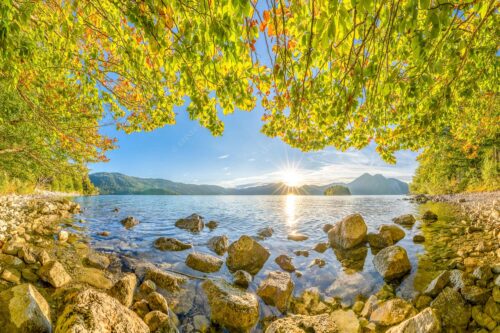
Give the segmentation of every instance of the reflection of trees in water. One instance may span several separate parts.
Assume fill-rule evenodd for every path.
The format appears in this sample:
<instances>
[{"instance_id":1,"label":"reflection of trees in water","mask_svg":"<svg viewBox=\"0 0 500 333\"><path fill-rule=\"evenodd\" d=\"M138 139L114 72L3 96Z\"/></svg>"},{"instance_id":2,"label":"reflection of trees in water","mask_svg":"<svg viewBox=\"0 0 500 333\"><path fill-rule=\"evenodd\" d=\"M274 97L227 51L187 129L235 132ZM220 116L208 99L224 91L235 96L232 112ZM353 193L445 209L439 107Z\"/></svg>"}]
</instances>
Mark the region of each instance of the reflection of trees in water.
<instances>
[{"instance_id":1,"label":"reflection of trees in water","mask_svg":"<svg viewBox=\"0 0 500 333\"><path fill-rule=\"evenodd\" d=\"M333 249L337 259L341 264L345 271L362 271L364 267L365 260L368 252L368 248L364 245L348 250L339 249L335 248Z\"/></svg>"}]
</instances>

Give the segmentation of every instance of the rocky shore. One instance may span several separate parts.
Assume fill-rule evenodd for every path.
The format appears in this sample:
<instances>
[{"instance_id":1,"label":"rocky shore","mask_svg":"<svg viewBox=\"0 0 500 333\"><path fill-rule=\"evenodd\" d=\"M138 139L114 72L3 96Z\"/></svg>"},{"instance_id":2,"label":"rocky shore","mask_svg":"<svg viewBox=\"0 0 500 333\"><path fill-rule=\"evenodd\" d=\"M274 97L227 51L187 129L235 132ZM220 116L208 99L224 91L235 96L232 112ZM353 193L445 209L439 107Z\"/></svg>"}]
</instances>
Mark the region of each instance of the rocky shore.
<instances>
[{"instance_id":1,"label":"rocky shore","mask_svg":"<svg viewBox=\"0 0 500 333\"><path fill-rule=\"evenodd\" d=\"M375 269L386 282L381 289L368 297L359 294L352 304L323 295L315 288L308 288L297 296L291 274L296 274L292 258L284 254L274 259L258 239L273 237L273 228L264 228L255 236L243 235L231 244L225 235L213 237L207 246L214 254L191 252L187 257L185 265L204 274L196 277L171 271L168 267L158 266L116 253L97 253L88 244L88 239L78 234L74 216L81 208L70 200L54 196L0 196L0 331L5 332L107 333L130 332L261 332L271 333L444 332L500 332L500 232L496 194L484 196L416 197L426 210L421 216L404 215L395 218L392 224L382 225L377 232L369 232L361 214L352 214L335 223L324 225L325 241L315 247L319 253L332 246L337 256L345 259L343 264L355 266L357 254L371 247ZM418 226L423 233L414 242L424 244L430 254L419 259L419 264L427 268L432 277L420 291L405 296L396 290L412 268L405 249L397 243L406 235L404 229ZM449 202L459 207L466 215L459 223L448 225L441 221L439 212L429 201ZM177 221L176 226L195 234L205 227L217 229L217 221L205 222L202 216L194 214ZM162 251L188 251L192 246L173 238L160 237L151 245ZM256 288L250 287L253 277L269 259L275 261L282 270L269 272ZM225 264L233 276L231 281L210 277L210 273L217 271ZM123 228L132 230L140 221L131 216L122 220ZM301 241L305 235L293 235L289 241ZM296 256L307 256L307 251L296 251ZM225 263L221 256L227 253Z\"/></svg>"}]
</instances>

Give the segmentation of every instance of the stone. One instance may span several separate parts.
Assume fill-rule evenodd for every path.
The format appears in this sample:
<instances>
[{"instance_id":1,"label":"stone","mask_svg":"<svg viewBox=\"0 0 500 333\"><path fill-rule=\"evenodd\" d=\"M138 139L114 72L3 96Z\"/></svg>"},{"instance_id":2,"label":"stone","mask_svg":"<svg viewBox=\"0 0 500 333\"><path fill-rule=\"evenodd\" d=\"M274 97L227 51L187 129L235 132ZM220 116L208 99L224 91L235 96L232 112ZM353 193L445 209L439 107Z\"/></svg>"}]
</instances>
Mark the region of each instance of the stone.
<instances>
[{"instance_id":1,"label":"stone","mask_svg":"<svg viewBox=\"0 0 500 333\"><path fill-rule=\"evenodd\" d=\"M0 327L2 332L25 332L48 333L52 332L52 326L50 316L50 308L48 303L33 285L29 284L22 284L0 292Z\"/></svg>"},{"instance_id":2,"label":"stone","mask_svg":"<svg viewBox=\"0 0 500 333\"><path fill-rule=\"evenodd\" d=\"M192 232L199 232L203 229L204 225L203 219L200 215L196 214L193 214L185 218L180 219L176 221L175 226L182 229L188 230Z\"/></svg>"},{"instance_id":3,"label":"stone","mask_svg":"<svg viewBox=\"0 0 500 333\"><path fill-rule=\"evenodd\" d=\"M148 313L144 316L144 322L148 325L150 332L156 332L165 321L169 321L169 316L161 311L156 310Z\"/></svg>"},{"instance_id":4,"label":"stone","mask_svg":"<svg viewBox=\"0 0 500 333\"><path fill-rule=\"evenodd\" d=\"M447 286L431 303L431 307L436 310L445 327L461 329L465 328L468 325L471 314L470 307L465 302L461 295L455 290Z\"/></svg>"},{"instance_id":5,"label":"stone","mask_svg":"<svg viewBox=\"0 0 500 333\"><path fill-rule=\"evenodd\" d=\"M223 255L227 250L229 246L229 240L227 236L225 235L221 235L223 236L216 236L209 239L207 247L214 252L219 255Z\"/></svg>"},{"instance_id":6,"label":"stone","mask_svg":"<svg viewBox=\"0 0 500 333\"><path fill-rule=\"evenodd\" d=\"M259 229L257 232L257 234L260 239L264 239L267 238L272 237L273 233L274 233L274 229L270 227L266 227Z\"/></svg>"},{"instance_id":7,"label":"stone","mask_svg":"<svg viewBox=\"0 0 500 333\"><path fill-rule=\"evenodd\" d=\"M113 284L111 280L106 276L105 271L96 268L88 267L78 267L73 270L75 280L81 283L84 283L99 289L108 289L112 288Z\"/></svg>"},{"instance_id":8,"label":"stone","mask_svg":"<svg viewBox=\"0 0 500 333\"><path fill-rule=\"evenodd\" d=\"M415 310L411 304L400 298L393 298L383 303L379 304L375 310L371 313L370 317L370 321L378 325L383 326L390 326L398 324L411 316L415 313Z\"/></svg>"},{"instance_id":9,"label":"stone","mask_svg":"<svg viewBox=\"0 0 500 333\"><path fill-rule=\"evenodd\" d=\"M493 289L492 293L494 301L498 303L500 303L500 288L499 286L495 286Z\"/></svg>"},{"instance_id":10,"label":"stone","mask_svg":"<svg viewBox=\"0 0 500 333\"><path fill-rule=\"evenodd\" d=\"M136 313L124 306L117 300L110 296L92 289L87 289L80 292L70 299L58 319L56 324L55 333L65 333L69 332L88 333L114 333L118 332L137 333L149 333L150 331L147 325L138 317Z\"/></svg>"},{"instance_id":11,"label":"stone","mask_svg":"<svg viewBox=\"0 0 500 333\"><path fill-rule=\"evenodd\" d=\"M346 217L340 221L336 223L332 229L328 232L328 236L331 246L336 247L343 249L350 249L364 242L367 232L367 227L361 215L359 214L353 214Z\"/></svg>"},{"instance_id":12,"label":"stone","mask_svg":"<svg viewBox=\"0 0 500 333\"><path fill-rule=\"evenodd\" d=\"M296 250L298 251L294 251L294 253L296 256L300 256L309 257L309 251L305 250Z\"/></svg>"},{"instance_id":13,"label":"stone","mask_svg":"<svg viewBox=\"0 0 500 333\"><path fill-rule=\"evenodd\" d=\"M144 318L146 314L150 312L150 309L148 303L145 299L143 299L136 302L132 305L131 310L135 312L139 317Z\"/></svg>"},{"instance_id":14,"label":"stone","mask_svg":"<svg viewBox=\"0 0 500 333\"><path fill-rule=\"evenodd\" d=\"M361 332L361 325L354 312L351 310L346 311L342 310L336 310L329 314L322 314L313 316L305 315L295 315L289 316L273 321L264 333L308 333L312 332L317 333L357 333Z\"/></svg>"},{"instance_id":15,"label":"stone","mask_svg":"<svg viewBox=\"0 0 500 333\"><path fill-rule=\"evenodd\" d=\"M379 227L379 233L390 232L392 240L395 243L404 238L406 235L405 231L401 228L395 225L384 224Z\"/></svg>"},{"instance_id":16,"label":"stone","mask_svg":"<svg viewBox=\"0 0 500 333\"><path fill-rule=\"evenodd\" d=\"M479 306L474 306L471 311L472 317L476 323L478 323L480 326L485 328L491 331L497 326L497 323L490 316L485 313L481 311L481 307Z\"/></svg>"},{"instance_id":17,"label":"stone","mask_svg":"<svg viewBox=\"0 0 500 333\"><path fill-rule=\"evenodd\" d=\"M481 262L478 258L470 257L466 257L464 260L464 265L467 271L469 272L473 270L478 266L482 263Z\"/></svg>"},{"instance_id":18,"label":"stone","mask_svg":"<svg viewBox=\"0 0 500 333\"><path fill-rule=\"evenodd\" d=\"M387 330L386 333L437 333L441 332L441 326L439 318L435 310L429 307L413 317L402 322L398 325Z\"/></svg>"},{"instance_id":19,"label":"stone","mask_svg":"<svg viewBox=\"0 0 500 333\"><path fill-rule=\"evenodd\" d=\"M129 216L120 221L120 222L126 229L130 229L139 224L140 222L135 217Z\"/></svg>"},{"instance_id":20,"label":"stone","mask_svg":"<svg viewBox=\"0 0 500 333\"><path fill-rule=\"evenodd\" d=\"M216 221L213 220L209 221L206 225L210 230L212 230L218 227L219 223Z\"/></svg>"},{"instance_id":21,"label":"stone","mask_svg":"<svg viewBox=\"0 0 500 333\"><path fill-rule=\"evenodd\" d=\"M226 264L230 271L244 270L253 275L259 272L271 254L261 245L250 237L243 234L238 241L234 242L229 246Z\"/></svg>"},{"instance_id":22,"label":"stone","mask_svg":"<svg viewBox=\"0 0 500 333\"><path fill-rule=\"evenodd\" d=\"M168 303L164 296L157 292L151 292L146 298L147 301L150 309L160 311L166 314L170 313L169 312Z\"/></svg>"},{"instance_id":23,"label":"stone","mask_svg":"<svg viewBox=\"0 0 500 333\"><path fill-rule=\"evenodd\" d=\"M284 254L282 254L275 259L276 264L282 269L288 272L294 272L296 269L292 262L292 258Z\"/></svg>"},{"instance_id":24,"label":"stone","mask_svg":"<svg viewBox=\"0 0 500 333\"><path fill-rule=\"evenodd\" d=\"M109 258L103 255L93 252L91 252L85 259L85 264L91 267L97 268L100 269L106 269L110 266L110 262Z\"/></svg>"},{"instance_id":25,"label":"stone","mask_svg":"<svg viewBox=\"0 0 500 333\"><path fill-rule=\"evenodd\" d=\"M438 216L434 213L433 212L428 210L422 216L422 220L429 222L437 221L438 220Z\"/></svg>"},{"instance_id":26,"label":"stone","mask_svg":"<svg viewBox=\"0 0 500 333\"><path fill-rule=\"evenodd\" d=\"M368 319L371 314L377 307L379 303L377 296L373 295L371 295L364 304L363 308L360 313L361 316Z\"/></svg>"},{"instance_id":27,"label":"stone","mask_svg":"<svg viewBox=\"0 0 500 333\"><path fill-rule=\"evenodd\" d=\"M418 310L422 310L428 307L432 301L433 299L432 297L425 295L419 295L416 300L415 302L415 306Z\"/></svg>"},{"instance_id":28,"label":"stone","mask_svg":"<svg viewBox=\"0 0 500 333\"><path fill-rule=\"evenodd\" d=\"M208 332L208 331L210 327L210 322L205 316L201 315L195 315L193 318L193 322L194 328L198 331L202 333Z\"/></svg>"},{"instance_id":29,"label":"stone","mask_svg":"<svg viewBox=\"0 0 500 333\"><path fill-rule=\"evenodd\" d=\"M64 286L72 280L71 276L67 273L64 267L57 261L51 261L41 267L38 272L38 275L41 279L50 284L54 287L57 288Z\"/></svg>"},{"instance_id":30,"label":"stone","mask_svg":"<svg viewBox=\"0 0 500 333\"><path fill-rule=\"evenodd\" d=\"M8 282L14 283L15 284L19 284L21 281L21 274L17 269L13 268L8 268L4 269L0 276L0 278Z\"/></svg>"},{"instance_id":31,"label":"stone","mask_svg":"<svg viewBox=\"0 0 500 333\"><path fill-rule=\"evenodd\" d=\"M472 279L467 276L463 271L456 269L450 271L450 284L454 289L459 290L463 288L464 286L468 285L472 285L473 283Z\"/></svg>"},{"instance_id":32,"label":"stone","mask_svg":"<svg viewBox=\"0 0 500 333\"><path fill-rule=\"evenodd\" d=\"M493 274L490 267L491 266L485 265L477 267L473 272L472 275L475 279L486 281L487 281L493 278Z\"/></svg>"},{"instance_id":33,"label":"stone","mask_svg":"<svg viewBox=\"0 0 500 333\"><path fill-rule=\"evenodd\" d=\"M405 249L399 246L394 245L383 249L377 253L373 259L374 266L384 279L391 280L399 278L407 274L411 269L411 265L409 260Z\"/></svg>"},{"instance_id":34,"label":"stone","mask_svg":"<svg viewBox=\"0 0 500 333\"><path fill-rule=\"evenodd\" d=\"M104 237L108 237L110 234L110 232L106 231L101 231L103 232L99 232L98 235Z\"/></svg>"},{"instance_id":35,"label":"stone","mask_svg":"<svg viewBox=\"0 0 500 333\"><path fill-rule=\"evenodd\" d=\"M41 250L37 255L37 259L40 263L42 266L46 264L51 261L50 255L44 250Z\"/></svg>"},{"instance_id":36,"label":"stone","mask_svg":"<svg viewBox=\"0 0 500 333\"><path fill-rule=\"evenodd\" d=\"M237 270L233 275L233 284L235 285L247 289L250 284L252 281L252 275L247 272L242 270Z\"/></svg>"},{"instance_id":37,"label":"stone","mask_svg":"<svg viewBox=\"0 0 500 333\"><path fill-rule=\"evenodd\" d=\"M379 249L380 248L384 248L393 245L393 241L391 235L391 233L387 231L383 232L375 233L368 233L366 239L368 243L369 243L371 247Z\"/></svg>"},{"instance_id":38,"label":"stone","mask_svg":"<svg viewBox=\"0 0 500 333\"><path fill-rule=\"evenodd\" d=\"M309 237L303 234L297 233L291 233L293 234L289 234L287 237L288 240L297 241L304 241L308 239Z\"/></svg>"},{"instance_id":39,"label":"stone","mask_svg":"<svg viewBox=\"0 0 500 333\"><path fill-rule=\"evenodd\" d=\"M0 253L0 264L4 264L2 265L5 266L16 268L23 268L25 265L23 261L17 257L11 255L3 254Z\"/></svg>"},{"instance_id":40,"label":"stone","mask_svg":"<svg viewBox=\"0 0 500 333\"><path fill-rule=\"evenodd\" d=\"M331 224L325 224L322 229L325 233L328 233L333 227L333 225Z\"/></svg>"},{"instance_id":41,"label":"stone","mask_svg":"<svg viewBox=\"0 0 500 333\"><path fill-rule=\"evenodd\" d=\"M156 248L163 251L181 251L192 248L192 244L185 243L177 239L168 237L158 237L160 238L156 239L153 245Z\"/></svg>"},{"instance_id":42,"label":"stone","mask_svg":"<svg viewBox=\"0 0 500 333\"><path fill-rule=\"evenodd\" d=\"M484 312L487 314L496 321L500 323L500 303L496 302L495 301L491 296L486 303L484 307Z\"/></svg>"},{"instance_id":43,"label":"stone","mask_svg":"<svg viewBox=\"0 0 500 333\"><path fill-rule=\"evenodd\" d=\"M139 288L140 292L144 294L148 294L154 291L156 291L156 285L153 281L149 280L145 280L140 286Z\"/></svg>"},{"instance_id":44,"label":"stone","mask_svg":"<svg viewBox=\"0 0 500 333\"><path fill-rule=\"evenodd\" d=\"M22 278L26 280L27 281L34 283L38 281L39 277L30 269L26 268L21 271Z\"/></svg>"},{"instance_id":45,"label":"stone","mask_svg":"<svg viewBox=\"0 0 500 333\"><path fill-rule=\"evenodd\" d=\"M37 260L35 255L31 249L27 246L24 246L20 248L18 252L18 257L22 259L26 264L32 264L36 263Z\"/></svg>"},{"instance_id":46,"label":"stone","mask_svg":"<svg viewBox=\"0 0 500 333\"><path fill-rule=\"evenodd\" d=\"M488 289L483 288L476 286L472 285L470 286L464 286L460 291L465 300L466 300L474 304L485 304L490 296L491 293L490 293Z\"/></svg>"},{"instance_id":47,"label":"stone","mask_svg":"<svg viewBox=\"0 0 500 333\"><path fill-rule=\"evenodd\" d=\"M448 271L443 271L435 278L429 284L423 294L433 297L437 296L448 284L450 281L450 272Z\"/></svg>"},{"instance_id":48,"label":"stone","mask_svg":"<svg viewBox=\"0 0 500 333\"><path fill-rule=\"evenodd\" d=\"M137 284L137 276L133 273L128 273L114 284L112 288L109 290L109 294L113 297L117 299L120 303L127 307L132 306L134 291Z\"/></svg>"},{"instance_id":49,"label":"stone","mask_svg":"<svg viewBox=\"0 0 500 333\"><path fill-rule=\"evenodd\" d=\"M289 274L288 273L276 271L277 272L270 272L266 278L261 282L257 290L257 293L267 305L276 306L277 309L283 313L287 311L294 288L294 284Z\"/></svg>"},{"instance_id":50,"label":"stone","mask_svg":"<svg viewBox=\"0 0 500 333\"><path fill-rule=\"evenodd\" d=\"M217 280L207 280L203 282L202 287L207 297L210 308L210 317L211 321L220 325L230 330L239 331L248 331L255 326L259 319L259 304L255 295L232 286L225 281Z\"/></svg>"},{"instance_id":51,"label":"stone","mask_svg":"<svg viewBox=\"0 0 500 333\"><path fill-rule=\"evenodd\" d=\"M329 243L319 243L314 246L313 250L320 253L324 253L330 246Z\"/></svg>"},{"instance_id":52,"label":"stone","mask_svg":"<svg viewBox=\"0 0 500 333\"><path fill-rule=\"evenodd\" d=\"M67 231L63 230L61 230L58 234L58 240L61 242L65 242L67 241L69 237L69 233Z\"/></svg>"},{"instance_id":53,"label":"stone","mask_svg":"<svg viewBox=\"0 0 500 333\"><path fill-rule=\"evenodd\" d=\"M422 235L418 234L413 237L413 242L417 243L421 243L425 242L425 237Z\"/></svg>"},{"instance_id":54,"label":"stone","mask_svg":"<svg viewBox=\"0 0 500 333\"><path fill-rule=\"evenodd\" d=\"M187 281L185 277L178 275L162 271L158 269L152 268L147 268L144 278L152 281L159 287L169 291L175 291L179 290L181 285Z\"/></svg>"},{"instance_id":55,"label":"stone","mask_svg":"<svg viewBox=\"0 0 500 333\"><path fill-rule=\"evenodd\" d=\"M308 267L311 267L316 265L320 267L321 268L325 266L326 265L326 261L324 260L319 258L315 258L309 265Z\"/></svg>"},{"instance_id":56,"label":"stone","mask_svg":"<svg viewBox=\"0 0 500 333\"><path fill-rule=\"evenodd\" d=\"M406 226L413 226L416 221L416 220L413 215L409 214L405 214L398 217L392 219L392 220L394 223Z\"/></svg>"},{"instance_id":57,"label":"stone","mask_svg":"<svg viewBox=\"0 0 500 333\"><path fill-rule=\"evenodd\" d=\"M185 262L187 266L195 270L207 273L215 272L219 271L223 263L223 260L211 255L203 253L197 252L193 252L188 255Z\"/></svg>"}]
</instances>

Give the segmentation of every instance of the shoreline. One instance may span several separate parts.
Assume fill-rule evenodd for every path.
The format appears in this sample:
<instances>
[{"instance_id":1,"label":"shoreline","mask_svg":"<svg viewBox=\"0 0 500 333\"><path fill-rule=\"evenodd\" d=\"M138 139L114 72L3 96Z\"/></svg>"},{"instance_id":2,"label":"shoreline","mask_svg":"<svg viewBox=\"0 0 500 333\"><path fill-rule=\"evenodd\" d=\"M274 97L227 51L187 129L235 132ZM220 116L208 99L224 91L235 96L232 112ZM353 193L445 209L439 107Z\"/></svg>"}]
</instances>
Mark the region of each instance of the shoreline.
<instances>
[{"instance_id":1,"label":"shoreline","mask_svg":"<svg viewBox=\"0 0 500 333\"><path fill-rule=\"evenodd\" d=\"M209 295L210 307L221 306L212 300L227 297L237 299L244 311L232 320L255 320L255 308L259 309L254 292L239 290L226 282L207 277L195 287L185 287L190 278L137 259L115 253L99 253L92 250L87 241L65 231L80 207L57 193L40 193L32 195L18 195L0 196L0 305L10 304L2 295L8 295L17 301L29 299L30 306L40 309L44 321L35 323L43 330L50 326L57 333L64 333L72 321L80 321L84 332L111 332L109 326L123 327L123 332L208 332L211 320L233 331L248 331L244 321L237 327L228 326L227 318L208 318L202 315L189 317L188 313L178 316L174 311L202 293ZM407 301L397 297L389 284L368 298L359 298L351 305L345 305L335 299L325 298L317 292L306 290L298 297L292 297L287 302L288 311L257 314L259 323L253 332L279 333L301 328L314 328L318 333L329 332L328 327L341 325L338 332L408 332L403 327L429 321L433 324L427 332L439 332L442 325L450 325L442 311L452 311L447 301L450 297L460 301L459 308L468 319L466 326L485 328L497 333L500 321L495 317L500 306L499 266L500 248L481 250L479 257L465 254L463 269L446 270L448 277L440 275L431 284L439 284L434 295L418 295ZM499 240L497 201L498 192L486 194L475 194L427 197L430 201L457 204L472 222L464 229L470 242L478 242L480 233ZM290 291L281 276L270 281L270 301L276 304ZM446 287L454 284L451 274L474 292L482 292L480 300L469 301L460 289ZM97 312L84 312L90 298L100 300ZM235 312L226 304L217 310L229 318ZM497 256L486 269L478 258ZM107 326L97 330L87 329L103 320ZM5 318L12 318L18 315L11 313L0 313L0 323ZM478 279L473 277L478 269L487 276ZM25 324L41 319L36 317L22 319ZM0 312L9 312L8 306ZM249 310L253 316L245 317ZM439 305L443 298L446 304Z\"/></svg>"}]
</instances>

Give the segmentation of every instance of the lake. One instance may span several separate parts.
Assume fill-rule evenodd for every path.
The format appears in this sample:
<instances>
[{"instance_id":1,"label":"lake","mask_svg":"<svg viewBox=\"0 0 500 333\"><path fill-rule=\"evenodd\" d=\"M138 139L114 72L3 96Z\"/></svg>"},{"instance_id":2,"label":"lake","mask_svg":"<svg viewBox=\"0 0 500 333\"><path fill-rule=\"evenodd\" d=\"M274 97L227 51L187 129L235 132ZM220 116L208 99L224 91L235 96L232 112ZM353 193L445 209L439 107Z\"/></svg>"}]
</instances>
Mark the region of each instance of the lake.
<instances>
[{"instance_id":1,"label":"lake","mask_svg":"<svg viewBox=\"0 0 500 333\"><path fill-rule=\"evenodd\" d=\"M377 230L380 225L393 223L392 218L405 214L414 214L418 218L426 206L403 200L404 196L251 196L120 196L108 195L75 198L84 210L79 216L84 222L77 225L75 231L85 235L96 250L115 251L163 265L177 271L199 276L205 274L191 269L183 263L191 250L213 254L206 246L208 240L215 235L227 235L231 243L243 235L255 236L259 228L268 227L274 228L274 236L259 242L270 251L271 255L263 268L256 276L250 289L254 290L270 270L281 270L273 260L280 254L286 254L293 258L293 263L302 276L292 275L295 285L295 296L310 287L317 287L324 295L339 297L350 304L357 294L370 295L382 287L383 281L373 265L373 251L367 246L353 254L341 253L330 248L324 254L311 250L316 244L328 241L327 235L322 229L325 223L333 224L349 214L361 213L368 227L368 232ZM430 281L439 267L419 267L419 259L422 255L427 256L425 244L416 244L411 240L415 234L422 233L421 222L417 221L413 228L405 229L406 237L397 243L406 249L413 267L411 273L395 286L399 294L407 297ZM175 227L175 220L196 213L204 217L205 221L216 220L220 225L212 231L205 227L198 235ZM153 242L160 236L172 237L194 244L193 249L179 252L163 252L153 248ZM142 223L127 231L119 222L129 215L138 218ZM440 209L438 225L447 224L456 218L450 211ZM310 239L299 242L288 240L287 235L295 232L306 234ZM223 277L231 281L230 273L224 264L221 271L208 275L212 277ZM325 267L310 264L316 257L326 261ZM295 250L309 250L309 257L294 255ZM103 231L111 232L109 237L102 237L97 234ZM439 248L431 247L435 251L439 252ZM118 213L112 211L119 207Z\"/></svg>"}]
</instances>

